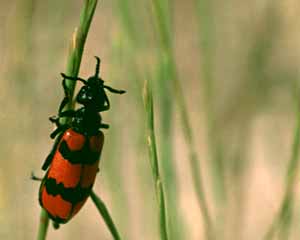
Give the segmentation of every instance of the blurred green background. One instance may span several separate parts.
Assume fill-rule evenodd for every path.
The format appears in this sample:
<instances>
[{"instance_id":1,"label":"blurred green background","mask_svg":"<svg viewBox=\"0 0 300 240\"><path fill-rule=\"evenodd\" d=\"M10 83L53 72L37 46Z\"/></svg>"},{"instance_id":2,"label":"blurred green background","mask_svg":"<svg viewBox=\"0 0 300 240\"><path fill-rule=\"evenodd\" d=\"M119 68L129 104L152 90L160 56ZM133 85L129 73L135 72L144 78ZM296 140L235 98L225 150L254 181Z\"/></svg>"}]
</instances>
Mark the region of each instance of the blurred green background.
<instances>
[{"instance_id":1,"label":"blurred green background","mask_svg":"<svg viewBox=\"0 0 300 240\"><path fill-rule=\"evenodd\" d=\"M106 139L101 161L101 168L94 189L105 201L120 232L124 239L159 239L156 201L146 145L145 130L145 113L142 100L143 83L147 79L153 82L156 131L159 159L166 194L170 239L205 239L204 224L194 187L189 157L189 149L194 146L199 164L197 172L201 173L208 207L217 239L262 239L276 215L289 182L285 176L289 165L297 174L297 142L293 146L299 97L298 88L300 53L300 3L295 0L275 1L269 0L249 1L185 0L162 1L113 0L99 1L87 40L79 76L86 78L94 73L95 55L102 58L101 75L108 85L120 89L126 89L128 94L120 96L110 95L111 111L102 114L103 120L111 126L109 130L104 130ZM57 113L58 106L63 97L60 73L65 71L70 38L79 21L79 16L83 1L59 0L46 1L24 0L2 1L0 11L0 98L1 154L0 177L0 239L36 239L40 208L38 202L38 183L29 179L31 171L42 177L43 173L40 168L52 145L49 135L53 128L47 118ZM113 239L90 199L74 220L55 231L50 226L48 239ZM293 200L288 203L289 215L284 222L285 236L277 239L296 239L300 237L299 179L296 173L290 192ZM182 104L184 99L195 143L188 142L188 132L183 121ZM296 164L290 164L293 153ZM182 99L179 88L178 79L183 93Z\"/></svg>"}]
</instances>

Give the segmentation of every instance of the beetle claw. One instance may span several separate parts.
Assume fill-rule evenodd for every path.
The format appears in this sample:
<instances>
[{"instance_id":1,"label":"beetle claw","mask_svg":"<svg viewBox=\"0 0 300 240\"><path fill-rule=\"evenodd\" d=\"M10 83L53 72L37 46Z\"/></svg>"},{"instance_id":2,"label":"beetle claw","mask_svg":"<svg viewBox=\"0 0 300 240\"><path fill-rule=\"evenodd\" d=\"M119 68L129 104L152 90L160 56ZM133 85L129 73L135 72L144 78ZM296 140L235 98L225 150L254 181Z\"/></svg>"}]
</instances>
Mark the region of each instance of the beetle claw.
<instances>
[{"instance_id":1,"label":"beetle claw","mask_svg":"<svg viewBox=\"0 0 300 240\"><path fill-rule=\"evenodd\" d=\"M55 230L59 229L60 226L59 223L58 223L54 221L51 223L53 223L53 227Z\"/></svg>"}]
</instances>

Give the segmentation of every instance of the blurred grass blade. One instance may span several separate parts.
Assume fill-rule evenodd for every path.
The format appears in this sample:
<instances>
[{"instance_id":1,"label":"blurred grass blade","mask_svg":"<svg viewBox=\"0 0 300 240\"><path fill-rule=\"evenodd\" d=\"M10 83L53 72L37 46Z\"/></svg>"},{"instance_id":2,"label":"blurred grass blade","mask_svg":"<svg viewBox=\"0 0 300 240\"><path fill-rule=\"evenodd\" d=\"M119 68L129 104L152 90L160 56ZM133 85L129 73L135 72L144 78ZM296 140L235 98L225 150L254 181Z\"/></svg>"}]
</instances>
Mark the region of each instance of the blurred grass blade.
<instances>
[{"instance_id":1,"label":"blurred grass blade","mask_svg":"<svg viewBox=\"0 0 300 240\"><path fill-rule=\"evenodd\" d=\"M195 190L199 206L204 220L206 237L209 239L213 239L213 232L212 223L208 208L206 201L203 187L201 174L199 170L200 168L200 162L197 156L196 149L192 132L192 128L190 123L190 119L187 111L187 107L185 102L183 92L178 77L172 45L172 39L170 35L170 30L168 24L169 20L165 19L165 15L163 13L163 5L161 1L156 0L152 0L153 6L153 10L156 20L160 39L161 55L167 58L169 73L170 85L171 83L174 93L174 98L177 102L177 103L182 124L183 131L188 148L189 152L189 156L190 166L192 173L192 177Z\"/></svg>"},{"instance_id":2,"label":"blurred grass blade","mask_svg":"<svg viewBox=\"0 0 300 240\"><path fill-rule=\"evenodd\" d=\"M138 36L138 34L136 34L136 31L134 27L134 20L132 14L130 10L131 8L130 4L128 0L117 0L119 10L118 13L118 17L120 18L120 22L125 30L127 34L127 35L131 42L135 42L137 40Z\"/></svg>"},{"instance_id":3,"label":"blurred grass blade","mask_svg":"<svg viewBox=\"0 0 300 240\"><path fill-rule=\"evenodd\" d=\"M116 227L115 226L107 208L105 205L105 204L92 190L91 195L91 197L98 210L106 224L115 240L121 240L121 239Z\"/></svg>"},{"instance_id":4,"label":"blurred grass blade","mask_svg":"<svg viewBox=\"0 0 300 240\"><path fill-rule=\"evenodd\" d=\"M83 8L81 12L80 19L79 27L75 31L72 38L72 42L68 59L67 63L67 67L66 74L70 76L77 76L79 71L81 60L86 39L90 26L97 4L97 0L85 0ZM41 211L40 224L38 234L38 240L42 240L46 239L47 230L48 228L48 221L49 221L47 213L42 209ZM70 96L73 96L76 83L76 81L67 81L67 86ZM67 105L64 110L72 109L72 105Z\"/></svg>"},{"instance_id":5,"label":"blurred grass blade","mask_svg":"<svg viewBox=\"0 0 300 240\"><path fill-rule=\"evenodd\" d=\"M291 158L289 162L285 182L285 191L283 199L278 212L264 237L264 240L272 240L276 232L280 232L280 239L289 239L290 226L292 222L293 210L294 198L295 198L294 194L294 190L297 183L297 177L300 170L299 160L300 140L300 102L299 98L300 96L298 87L297 86L296 102L297 100L296 107L297 107L296 112L296 127L295 127L293 143L292 148Z\"/></svg>"},{"instance_id":6,"label":"blurred grass blade","mask_svg":"<svg viewBox=\"0 0 300 240\"><path fill-rule=\"evenodd\" d=\"M160 40L161 47L166 50L168 51L171 50L172 46L171 41L172 43L172 40L170 36L170 26L168 25L169 21L169 19L167 19L164 9L164 1L167 1L165 0L160 1L158 0L152 0L153 7L153 11L156 18L157 26L157 30L159 31L159 35L158 36Z\"/></svg>"},{"instance_id":7,"label":"blurred grass blade","mask_svg":"<svg viewBox=\"0 0 300 240\"><path fill-rule=\"evenodd\" d=\"M204 103L203 107L205 112L209 153L211 155L210 160L211 173L213 182L213 191L215 200L219 208L224 208L226 197L224 165L222 154L222 145L217 127L215 112L214 87L213 67L214 61L214 49L216 48L214 28L215 30L212 8L213 3L209 0L196 0L197 9L198 25L199 29L198 33L200 42L201 69L202 92Z\"/></svg>"},{"instance_id":8,"label":"blurred grass blade","mask_svg":"<svg viewBox=\"0 0 300 240\"><path fill-rule=\"evenodd\" d=\"M152 170L155 186L156 195L158 203L159 211L160 236L160 240L168 240L167 223L166 209L164 193L163 185L161 181L160 171L159 168L157 152L155 136L154 122L153 103L152 89L148 81L146 79L144 89L144 102L146 114L147 128L147 141L149 153L150 162Z\"/></svg>"}]
</instances>

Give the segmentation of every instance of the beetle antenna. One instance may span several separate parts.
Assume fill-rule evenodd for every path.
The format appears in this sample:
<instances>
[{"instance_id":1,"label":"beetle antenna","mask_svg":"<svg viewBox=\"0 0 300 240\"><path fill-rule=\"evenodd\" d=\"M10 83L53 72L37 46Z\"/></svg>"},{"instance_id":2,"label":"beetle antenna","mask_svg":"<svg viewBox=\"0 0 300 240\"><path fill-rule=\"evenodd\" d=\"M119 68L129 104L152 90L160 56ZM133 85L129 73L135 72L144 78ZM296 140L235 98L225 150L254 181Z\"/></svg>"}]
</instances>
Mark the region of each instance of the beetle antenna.
<instances>
[{"instance_id":1,"label":"beetle antenna","mask_svg":"<svg viewBox=\"0 0 300 240\"><path fill-rule=\"evenodd\" d=\"M96 67L95 76L98 77L100 70L100 63L101 61L99 57L97 56L95 56L96 60L97 60Z\"/></svg>"}]
</instances>

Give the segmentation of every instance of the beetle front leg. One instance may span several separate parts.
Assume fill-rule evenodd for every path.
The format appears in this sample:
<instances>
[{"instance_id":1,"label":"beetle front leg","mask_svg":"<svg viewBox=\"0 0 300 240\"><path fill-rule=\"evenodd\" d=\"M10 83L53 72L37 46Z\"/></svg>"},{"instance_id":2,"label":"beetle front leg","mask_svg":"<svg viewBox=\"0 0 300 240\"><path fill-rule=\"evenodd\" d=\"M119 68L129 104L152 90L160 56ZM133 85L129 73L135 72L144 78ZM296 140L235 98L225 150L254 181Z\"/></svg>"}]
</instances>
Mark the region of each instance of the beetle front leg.
<instances>
[{"instance_id":1,"label":"beetle front leg","mask_svg":"<svg viewBox=\"0 0 300 240\"><path fill-rule=\"evenodd\" d=\"M50 138L53 139L60 133L63 132L69 128L69 126L67 125L62 125L58 126L50 135Z\"/></svg>"},{"instance_id":2,"label":"beetle front leg","mask_svg":"<svg viewBox=\"0 0 300 240\"><path fill-rule=\"evenodd\" d=\"M127 92L124 90L118 90L113 88L109 86L104 85L104 89L105 88L111 92L114 93L119 94L123 94Z\"/></svg>"},{"instance_id":3,"label":"beetle front leg","mask_svg":"<svg viewBox=\"0 0 300 240\"><path fill-rule=\"evenodd\" d=\"M107 124L101 123L99 128L101 128L108 129L109 127L109 125Z\"/></svg>"},{"instance_id":4,"label":"beetle front leg","mask_svg":"<svg viewBox=\"0 0 300 240\"><path fill-rule=\"evenodd\" d=\"M109 124L107 124L100 122L98 126L98 128L108 129L109 128Z\"/></svg>"},{"instance_id":5,"label":"beetle front leg","mask_svg":"<svg viewBox=\"0 0 300 240\"><path fill-rule=\"evenodd\" d=\"M70 102L71 102L71 99L68 88L67 87L66 81L65 77L62 81L62 84L65 96L61 103L59 107L59 111L57 112L61 113L64 107Z\"/></svg>"},{"instance_id":6,"label":"beetle front leg","mask_svg":"<svg viewBox=\"0 0 300 240\"><path fill-rule=\"evenodd\" d=\"M76 113L76 111L74 110L67 110L65 111L58 114L60 115L56 116L53 116L49 117L49 120L53 123L58 127L62 126L61 125L59 121L61 119L59 118L68 117L74 117Z\"/></svg>"},{"instance_id":7,"label":"beetle front leg","mask_svg":"<svg viewBox=\"0 0 300 240\"><path fill-rule=\"evenodd\" d=\"M67 74L61 73L61 76L65 79L71 80L74 81L80 81L86 85L87 83L87 81L83 79L78 77L73 77L65 75Z\"/></svg>"}]
</instances>

